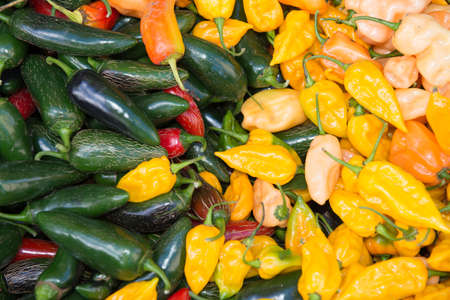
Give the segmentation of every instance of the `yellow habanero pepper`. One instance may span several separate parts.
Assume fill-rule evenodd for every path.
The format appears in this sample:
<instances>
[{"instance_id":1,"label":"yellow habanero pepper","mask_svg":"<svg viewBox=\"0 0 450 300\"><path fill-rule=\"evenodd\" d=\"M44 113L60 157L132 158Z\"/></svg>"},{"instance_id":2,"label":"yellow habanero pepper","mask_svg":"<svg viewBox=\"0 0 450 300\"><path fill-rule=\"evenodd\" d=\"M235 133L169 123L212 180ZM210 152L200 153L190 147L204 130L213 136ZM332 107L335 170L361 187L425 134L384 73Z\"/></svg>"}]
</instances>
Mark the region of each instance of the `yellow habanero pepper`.
<instances>
[{"instance_id":1,"label":"yellow habanero pepper","mask_svg":"<svg viewBox=\"0 0 450 300\"><path fill-rule=\"evenodd\" d=\"M414 300L433 300L450 299L450 285L447 283L438 283L440 284L427 285L427 287L421 292L415 295L415 296Z\"/></svg>"},{"instance_id":2,"label":"yellow habanero pepper","mask_svg":"<svg viewBox=\"0 0 450 300\"><path fill-rule=\"evenodd\" d=\"M243 256L246 249L246 246L239 241L231 240L224 244L221 250L218 264L214 274L214 280L219 288L220 294L220 299L227 299L239 292L243 285L244 280L251 267L243 261ZM253 256L251 252L247 252L245 259L248 260L252 260Z\"/></svg>"},{"instance_id":3,"label":"yellow habanero pepper","mask_svg":"<svg viewBox=\"0 0 450 300\"><path fill-rule=\"evenodd\" d=\"M194 0L195 5L200 16L207 20L214 21L217 27L219 36L220 42L223 48L232 55L236 56L244 53L238 53L231 51L226 47L223 35L225 21L230 18L233 12L235 4L235 0Z\"/></svg>"},{"instance_id":4,"label":"yellow habanero pepper","mask_svg":"<svg viewBox=\"0 0 450 300\"><path fill-rule=\"evenodd\" d=\"M304 72L303 67L303 62L306 52L290 60L281 63L280 68L284 79L289 81L290 86L295 89L300 91L304 88L305 84ZM315 61L308 61L306 64L310 74L314 81L325 80L324 71L322 67L319 62Z\"/></svg>"},{"instance_id":5,"label":"yellow habanero pepper","mask_svg":"<svg viewBox=\"0 0 450 300\"><path fill-rule=\"evenodd\" d=\"M202 158L196 158L177 164L171 164L166 156L162 156L161 158L154 158L149 161L140 163L135 169L130 171L122 177L116 187L122 189L129 193L129 202L142 202L166 193L172 189L176 182L177 178L176 173L185 167L197 161Z\"/></svg>"},{"instance_id":6,"label":"yellow habanero pepper","mask_svg":"<svg viewBox=\"0 0 450 300\"><path fill-rule=\"evenodd\" d=\"M288 269L291 271L297 270L301 268L302 261L302 257L298 255L293 253L288 249L284 249L277 245L271 245L266 247L261 251L256 260L249 262L252 266L258 269L259 276L263 279L271 279L285 270Z\"/></svg>"},{"instance_id":7,"label":"yellow habanero pepper","mask_svg":"<svg viewBox=\"0 0 450 300\"><path fill-rule=\"evenodd\" d=\"M157 290L156 290L158 283L159 279L157 277L149 281L142 281L130 283L124 287L107 297L106 300L120 300L125 299L146 300L157 300Z\"/></svg>"},{"instance_id":8,"label":"yellow habanero pepper","mask_svg":"<svg viewBox=\"0 0 450 300\"><path fill-rule=\"evenodd\" d=\"M252 144L248 145L238 146L223 152L215 152L215 155L224 160L229 167L245 173L253 177L259 178L273 184L278 184L282 185L288 183L295 175L297 169L297 165L295 161L287 150L281 146L275 145L265 145Z\"/></svg>"},{"instance_id":9,"label":"yellow habanero pepper","mask_svg":"<svg viewBox=\"0 0 450 300\"><path fill-rule=\"evenodd\" d=\"M347 137L355 149L360 153L366 157L368 157L372 151L377 140L378 133L379 133L383 126L383 122L374 115L370 114L365 114L361 115L356 115L351 118L348 124L347 131ZM381 139L374 158L376 160L387 160L389 153L391 143L387 136L387 128Z\"/></svg>"},{"instance_id":10,"label":"yellow habanero pepper","mask_svg":"<svg viewBox=\"0 0 450 300\"><path fill-rule=\"evenodd\" d=\"M356 262L341 270L342 276L342 280L341 285L338 291L338 294L343 290L348 287L359 274L360 273L365 269L365 266L357 262Z\"/></svg>"},{"instance_id":11,"label":"yellow habanero pepper","mask_svg":"<svg viewBox=\"0 0 450 300\"><path fill-rule=\"evenodd\" d=\"M212 213L215 206L213 205L209 210L204 223L196 226L189 231L186 237L186 260L184 270L186 280L191 290L197 295L207 284L215 271L225 239L224 235L220 233L220 230L213 225L212 218Z\"/></svg>"},{"instance_id":12,"label":"yellow habanero pepper","mask_svg":"<svg viewBox=\"0 0 450 300\"><path fill-rule=\"evenodd\" d=\"M249 98L245 100L241 108L241 112L244 117L242 124L242 127L248 130L258 129L257 128L266 130L270 132L277 132L290 129L295 126L302 124L306 119L304 112L300 103L300 92L293 89L286 88L284 89L274 89L264 90L255 94Z\"/></svg>"},{"instance_id":13,"label":"yellow habanero pepper","mask_svg":"<svg viewBox=\"0 0 450 300\"><path fill-rule=\"evenodd\" d=\"M345 137L347 129L347 100L342 90L335 82L327 80L323 80L316 82L313 81L309 74L308 69L304 60L305 85L305 89L301 90L300 101L306 115L314 124L318 125L316 101L317 96L319 99L319 107L321 120L324 131L339 137Z\"/></svg>"},{"instance_id":14,"label":"yellow habanero pepper","mask_svg":"<svg viewBox=\"0 0 450 300\"><path fill-rule=\"evenodd\" d=\"M229 202L235 202L235 204L231 204L231 210L230 221L239 221L247 219L251 212L253 208L253 188L247 174L238 171L234 171L230 177L230 184L226 190L224 195L224 199Z\"/></svg>"},{"instance_id":15,"label":"yellow habanero pepper","mask_svg":"<svg viewBox=\"0 0 450 300\"><path fill-rule=\"evenodd\" d=\"M393 242L393 244L400 256L406 256L413 257L417 255L422 247L427 246L433 243L435 239L436 235L435 231L433 229L421 228L416 228L417 232L413 240L409 240L403 239ZM408 225L398 221L396 221L395 224L400 227L404 228L408 228ZM399 238L403 235L399 232L396 238Z\"/></svg>"},{"instance_id":16,"label":"yellow habanero pepper","mask_svg":"<svg viewBox=\"0 0 450 300\"><path fill-rule=\"evenodd\" d=\"M344 20L348 17L344 12L335 7L330 5L326 11L322 14L321 14L319 19L319 23L325 34L330 39L336 32L340 32L346 35L351 39L357 43L365 47L366 48L370 48L367 44L359 38L354 28L345 24L339 24L333 21L323 20L325 18L336 18Z\"/></svg>"},{"instance_id":17,"label":"yellow habanero pepper","mask_svg":"<svg viewBox=\"0 0 450 300\"><path fill-rule=\"evenodd\" d=\"M337 298L337 300L363 299L367 300L396 299L400 299L420 292L425 289L428 276L428 273L425 264L420 260L416 258L403 257L399 257L377 263L367 267L354 278L347 286L342 289Z\"/></svg>"},{"instance_id":18,"label":"yellow habanero pepper","mask_svg":"<svg viewBox=\"0 0 450 300\"><path fill-rule=\"evenodd\" d=\"M232 47L239 43L239 42L246 32L253 27L252 25L241 21L232 19L229 19L225 21L223 29L223 37L225 45L228 48ZM193 29L192 34L197 37L208 41L215 44L220 47L222 47L217 28L214 22L210 21L204 21L197 23Z\"/></svg>"},{"instance_id":19,"label":"yellow habanero pepper","mask_svg":"<svg viewBox=\"0 0 450 300\"><path fill-rule=\"evenodd\" d=\"M274 30L278 28L282 24L284 19L283 12L282 8L278 0L245 0L243 1L245 13L248 23L253 24L253 30L257 32L266 32Z\"/></svg>"},{"instance_id":20,"label":"yellow habanero pepper","mask_svg":"<svg viewBox=\"0 0 450 300\"><path fill-rule=\"evenodd\" d=\"M426 112L426 116L427 120L433 131L439 144L443 150L446 154L450 155L450 126L448 126L448 121L450 118L450 99L442 95L437 92L433 92L428 104Z\"/></svg>"},{"instance_id":21,"label":"yellow habanero pepper","mask_svg":"<svg viewBox=\"0 0 450 300\"><path fill-rule=\"evenodd\" d=\"M329 236L328 239L336 254L336 259L340 262L342 267L347 267L352 264L360 261L361 255L363 251L364 245L362 237L357 234L344 224L339 225Z\"/></svg>"},{"instance_id":22,"label":"yellow habanero pepper","mask_svg":"<svg viewBox=\"0 0 450 300\"><path fill-rule=\"evenodd\" d=\"M434 247L432 248L430 256L426 259L431 269L446 272L450 272L450 235L443 235L441 232L439 239Z\"/></svg>"},{"instance_id":23,"label":"yellow habanero pepper","mask_svg":"<svg viewBox=\"0 0 450 300\"><path fill-rule=\"evenodd\" d=\"M347 168L342 168L341 172L341 176L345 190L349 192L357 193L357 175L353 172ZM362 167L365 160L365 158L360 155L355 154L348 162L349 164L358 166Z\"/></svg>"},{"instance_id":24,"label":"yellow habanero pepper","mask_svg":"<svg viewBox=\"0 0 450 300\"><path fill-rule=\"evenodd\" d=\"M221 193L223 192L222 187L218 179L213 173L207 171L203 171L199 173L199 176L210 185L216 189Z\"/></svg>"},{"instance_id":25,"label":"yellow habanero pepper","mask_svg":"<svg viewBox=\"0 0 450 300\"><path fill-rule=\"evenodd\" d=\"M398 253L394 246L392 242L379 235L374 236L376 237L370 237L365 239L364 242L366 247L368 251L371 255L391 255L395 256L399 254Z\"/></svg>"},{"instance_id":26,"label":"yellow habanero pepper","mask_svg":"<svg viewBox=\"0 0 450 300\"><path fill-rule=\"evenodd\" d=\"M262 235L257 235L253 237L253 242L249 250L252 253L253 257L258 257L262 251L264 249L269 246L276 245L277 245L276 241L272 238L270 236ZM258 269L252 267L248 273L247 272L246 278L250 278L258 275Z\"/></svg>"},{"instance_id":27,"label":"yellow habanero pepper","mask_svg":"<svg viewBox=\"0 0 450 300\"><path fill-rule=\"evenodd\" d=\"M342 278L338 262L334 251L330 243L321 230L317 230L316 234L309 239L302 247L302 256L303 260L302 267L302 273L297 286L298 291L304 299L315 299L328 300L332 298L339 288Z\"/></svg>"},{"instance_id":28,"label":"yellow habanero pepper","mask_svg":"<svg viewBox=\"0 0 450 300\"><path fill-rule=\"evenodd\" d=\"M339 65L345 71L344 84L346 91L363 107L375 115L405 132L407 132L396 95L393 88L386 79L381 71L374 62L367 60L359 60L351 64L346 64L336 59L322 55L315 55L306 59L309 60L319 58L327 59Z\"/></svg>"},{"instance_id":29,"label":"yellow habanero pepper","mask_svg":"<svg viewBox=\"0 0 450 300\"><path fill-rule=\"evenodd\" d=\"M314 13L318 10L323 13L323 12L327 10L328 6L326 0L279 0L279 2L287 5L292 6L309 11L310 13Z\"/></svg>"},{"instance_id":30,"label":"yellow habanero pepper","mask_svg":"<svg viewBox=\"0 0 450 300\"><path fill-rule=\"evenodd\" d=\"M304 52L313 45L315 38L313 22L309 19L309 13L305 11L293 10L288 13L284 22L280 27L279 32L274 40L274 51L272 60L270 63L271 66L293 59Z\"/></svg>"},{"instance_id":31,"label":"yellow habanero pepper","mask_svg":"<svg viewBox=\"0 0 450 300\"><path fill-rule=\"evenodd\" d=\"M369 237L374 235L376 230L376 226L382 223L382 218L375 213L369 210L358 208L369 204L357 194L349 191L339 190L334 191L329 200L332 209L352 231L363 237Z\"/></svg>"}]
</instances>

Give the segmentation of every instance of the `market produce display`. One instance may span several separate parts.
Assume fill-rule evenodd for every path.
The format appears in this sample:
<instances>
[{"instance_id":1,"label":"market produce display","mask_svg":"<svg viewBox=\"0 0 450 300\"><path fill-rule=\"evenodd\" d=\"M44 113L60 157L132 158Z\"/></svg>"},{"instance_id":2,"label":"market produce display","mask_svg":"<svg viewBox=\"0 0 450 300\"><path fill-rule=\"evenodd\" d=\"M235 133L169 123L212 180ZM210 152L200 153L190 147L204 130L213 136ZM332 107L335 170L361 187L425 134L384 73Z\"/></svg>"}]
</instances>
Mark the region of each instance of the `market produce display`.
<instances>
[{"instance_id":1,"label":"market produce display","mask_svg":"<svg viewBox=\"0 0 450 300\"><path fill-rule=\"evenodd\" d=\"M0 300L191 300L218 299L243 300L393 300L450 300L450 0L0 0Z\"/></svg>"}]
</instances>

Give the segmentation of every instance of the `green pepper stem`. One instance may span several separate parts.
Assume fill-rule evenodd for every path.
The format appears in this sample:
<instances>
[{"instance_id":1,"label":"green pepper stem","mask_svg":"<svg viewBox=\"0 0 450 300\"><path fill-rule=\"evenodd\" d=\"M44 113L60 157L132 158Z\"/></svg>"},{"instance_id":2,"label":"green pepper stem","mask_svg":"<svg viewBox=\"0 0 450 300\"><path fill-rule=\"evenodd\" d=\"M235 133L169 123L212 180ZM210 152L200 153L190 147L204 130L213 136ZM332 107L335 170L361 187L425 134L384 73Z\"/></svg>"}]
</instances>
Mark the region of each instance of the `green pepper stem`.
<instances>
[{"instance_id":1,"label":"green pepper stem","mask_svg":"<svg viewBox=\"0 0 450 300\"><path fill-rule=\"evenodd\" d=\"M49 151L41 151L36 154L34 158L36 160L40 160L42 157L47 156L54 157L63 160L69 161L69 157L68 153L64 153Z\"/></svg>"},{"instance_id":2,"label":"green pepper stem","mask_svg":"<svg viewBox=\"0 0 450 300\"><path fill-rule=\"evenodd\" d=\"M352 165L340 159L339 159L327 151L326 149L322 148L322 152L323 151L332 159L337 162L346 167L357 175L359 175L359 174L363 168L363 167Z\"/></svg>"},{"instance_id":3,"label":"green pepper stem","mask_svg":"<svg viewBox=\"0 0 450 300\"><path fill-rule=\"evenodd\" d=\"M161 278L164 283L165 289L165 291L169 292L171 288L171 284L167 276L163 270L150 258L146 259L148 260L145 260L143 267L145 271L153 272L159 277Z\"/></svg>"},{"instance_id":4,"label":"green pepper stem","mask_svg":"<svg viewBox=\"0 0 450 300\"><path fill-rule=\"evenodd\" d=\"M322 222L325 228L328 233L329 234L334 231L330 225L323 215L319 213L317 213L316 216L316 222L319 223L319 221Z\"/></svg>"},{"instance_id":5,"label":"green pepper stem","mask_svg":"<svg viewBox=\"0 0 450 300\"><path fill-rule=\"evenodd\" d=\"M11 20L11 17L2 13L0 13L0 21L1 21L9 25Z\"/></svg>"},{"instance_id":6,"label":"green pepper stem","mask_svg":"<svg viewBox=\"0 0 450 300\"><path fill-rule=\"evenodd\" d=\"M283 205L281 205L277 206L275 212L274 211L274 215L279 221L283 221L288 219L289 217L289 210L287 207L286 200L286 196L284 191L280 184L277 183L276 185L277 187L280 191L282 197L283 203Z\"/></svg>"},{"instance_id":7,"label":"green pepper stem","mask_svg":"<svg viewBox=\"0 0 450 300\"><path fill-rule=\"evenodd\" d=\"M264 108L258 100L254 98L254 95L252 94L247 90L246 92L250 97L250 99L256 103L259 107L260 109L264 111Z\"/></svg>"},{"instance_id":8,"label":"green pepper stem","mask_svg":"<svg viewBox=\"0 0 450 300\"><path fill-rule=\"evenodd\" d=\"M322 55L314 55L309 57L306 60L308 61L314 59L321 58L326 59L335 63L341 67L345 72L351 64L347 64L340 61L334 58L328 56Z\"/></svg>"},{"instance_id":9,"label":"green pepper stem","mask_svg":"<svg viewBox=\"0 0 450 300\"><path fill-rule=\"evenodd\" d=\"M299 166L298 165L295 175L304 174L305 174L305 169L303 165Z\"/></svg>"},{"instance_id":10,"label":"green pepper stem","mask_svg":"<svg viewBox=\"0 0 450 300\"><path fill-rule=\"evenodd\" d=\"M319 99L319 95L317 92L315 95L316 112L316 116L320 135L324 135L325 133L324 129L323 128L320 116Z\"/></svg>"},{"instance_id":11,"label":"green pepper stem","mask_svg":"<svg viewBox=\"0 0 450 300\"><path fill-rule=\"evenodd\" d=\"M450 210L450 204L448 204L448 205L444 207L439 210L441 213L449 212Z\"/></svg>"},{"instance_id":12,"label":"green pepper stem","mask_svg":"<svg viewBox=\"0 0 450 300\"><path fill-rule=\"evenodd\" d=\"M197 170L199 173L205 171L206 169L198 162L196 162L194 163L197 169Z\"/></svg>"},{"instance_id":13,"label":"green pepper stem","mask_svg":"<svg viewBox=\"0 0 450 300\"><path fill-rule=\"evenodd\" d=\"M441 182L435 185L431 186L427 186L426 189L427 190L429 191L432 190L439 188L440 188L446 185L447 181L444 179L442 179Z\"/></svg>"},{"instance_id":14,"label":"green pepper stem","mask_svg":"<svg viewBox=\"0 0 450 300\"><path fill-rule=\"evenodd\" d=\"M225 18L221 17L217 17L219 18L214 18L214 21L216 25L218 31L220 42L224 50L233 56L238 56L242 55L245 51L247 49L243 48L242 48L240 52L236 52L227 48L225 44L223 35L223 31L225 20Z\"/></svg>"},{"instance_id":15,"label":"green pepper stem","mask_svg":"<svg viewBox=\"0 0 450 300\"><path fill-rule=\"evenodd\" d=\"M446 272L434 270L429 269L428 272L428 277L436 276L443 277L450 277L450 272Z\"/></svg>"},{"instance_id":16,"label":"green pepper stem","mask_svg":"<svg viewBox=\"0 0 450 300\"><path fill-rule=\"evenodd\" d=\"M185 7L194 13L197 14L198 14L198 11L194 3L192 2Z\"/></svg>"},{"instance_id":17,"label":"green pepper stem","mask_svg":"<svg viewBox=\"0 0 450 300\"><path fill-rule=\"evenodd\" d=\"M199 157L184 161L180 163L175 164L171 164L171 169L172 173L176 174L178 172L184 168L188 166L205 158L204 156L201 156Z\"/></svg>"},{"instance_id":18,"label":"green pepper stem","mask_svg":"<svg viewBox=\"0 0 450 300\"><path fill-rule=\"evenodd\" d=\"M388 230L384 224L378 224L376 227L376 233L386 239L392 242L397 241L403 239L401 238L396 238L393 233Z\"/></svg>"},{"instance_id":19,"label":"green pepper stem","mask_svg":"<svg viewBox=\"0 0 450 300\"><path fill-rule=\"evenodd\" d=\"M96 71L96 72L100 72L101 70L102 65L103 67L103 63L98 62L98 61L91 57L87 57L89 58L87 60L89 65L93 67Z\"/></svg>"},{"instance_id":20,"label":"green pepper stem","mask_svg":"<svg viewBox=\"0 0 450 300\"><path fill-rule=\"evenodd\" d=\"M318 17L319 11L318 9L315 13L314 20L314 24L315 34L317 39L320 43L323 46L327 39L322 37L319 32L318 29Z\"/></svg>"},{"instance_id":21,"label":"green pepper stem","mask_svg":"<svg viewBox=\"0 0 450 300\"><path fill-rule=\"evenodd\" d=\"M81 24L83 23L83 18L82 14L78 11L71 11L62 6L59 5L51 0L46 0L52 7L53 8L65 15L70 20L76 23Z\"/></svg>"},{"instance_id":22,"label":"green pepper stem","mask_svg":"<svg viewBox=\"0 0 450 300\"><path fill-rule=\"evenodd\" d=\"M69 78L74 74L75 70L73 69L63 62L62 61L50 56L49 55L46 59L47 64L51 65L54 64L55 64L63 70L64 72Z\"/></svg>"},{"instance_id":23,"label":"green pepper stem","mask_svg":"<svg viewBox=\"0 0 450 300\"><path fill-rule=\"evenodd\" d=\"M210 127L208 128L214 131L219 132L232 137L238 140L242 143L246 143L248 141L249 135L250 134L242 134L227 130L215 127Z\"/></svg>"},{"instance_id":24,"label":"green pepper stem","mask_svg":"<svg viewBox=\"0 0 450 300\"><path fill-rule=\"evenodd\" d=\"M389 53L385 54L380 54L374 51L372 46L369 49L369 53L372 59L373 58L377 58L375 59L382 58L388 58L393 57L402 56L403 54L397 50L395 50Z\"/></svg>"},{"instance_id":25,"label":"green pepper stem","mask_svg":"<svg viewBox=\"0 0 450 300\"><path fill-rule=\"evenodd\" d=\"M197 300L208 300L211 298L205 298L200 296L196 294L191 291L189 291L189 295L192 299Z\"/></svg>"},{"instance_id":26,"label":"green pepper stem","mask_svg":"<svg viewBox=\"0 0 450 300\"><path fill-rule=\"evenodd\" d=\"M111 6L110 5L108 1L106 0L101 0L105 6L107 10L107 13L106 17L109 18L111 16L112 12Z\"/></svg>"},{"instance_id":27,"label":"green pepper stem","mask_svg":"<svg viewBox=\"0 0 450 300\"><path fill-rule=\"evenodd\" d=\"M352 97L349 101L349 106L355 108L354 116L360 116L365 114L365 111L363 107L353 98Z\"/></svg>"},{"instance_id":28,"label":"green pepper stem","mask_svg":"<svg viewBox=\"0 0 450 300\"><path fill-rule=\"evenodd\" d=\"M14 214L0 213L0 218L1 218L13 221L22 222L30 224L33 223L33 220L29 205L29 203L20 213L16 214Z\"/></svg>"},{"instance_id":29,"label":"green pepper stem","mask_svg":"<svg viewBox=\"0 0 450 300\"><path fill-rule=\"evenodd\" d=\"M36 237L38 233L29 227L25 225L16 223L8 220L3 220L5 219L1 220L0 221L5 223L10 224L24 230L34 237Z\"/></svg>"},{"instance_id":30,"label":"green pepper stem","mask_svg":"<svg viewBox=\"0 0 450 300\"><path fill-rule=\"evenodd\" d=\"M376 22L386 26L391 29L395 31L399 28L401 22L392 22L382 19L374 17L366 16L359 16L353 17L353 15L350 19L346 20L344 20L336 18L324 18L321 20L328 21L334 21L338 24L344 24L352 27L356 29L357 28L356 21L361 20L366 20Z\"/></svg>"},{"instance_id":31,"label":"green pepper stem","mask_svg":"<svg viewBox=\"0 0 450 300\"><path fill-rule=\"evenodd\" d=\"M315 82L310 75L309 71L307 67L307 58L313 56L313 54L312 52L308 52L303 58L302 64L303 66L305 81L305 88L309 88L315 84Z\"/></svg>"},{"instance_id":32,"label":"green pepper stem","mask_svg":"<svg viewBox=\"0 0 450 300\"><path fill-rule=\"evenodd\" d=\"M384 133L387 128L387 122L383 121L382 120L383 124L381 131L380 131L373 149L372 150L371 154L369 156L363 163L363 165L365 165L372 161L374 159L375 155L380 143L382 137Z\"/></svg>"},{"instance_id":33,"label":"green pepper stem","mask_svg":"<svg viewBox=\"0 0 450 300\"><path fill-rule=\"evenodd\" d=\"M206 239L208 242L212 242L220 238L225 234L226 226L226 219L225 219L221 217L219 218L215 218L213 224L214 222L214 226L219 229L219 232L216 236Z\"/></svg>"},{"instance_id":34,"label":"green pepper stem","mask_svg":"<svg viewBox=\"0 0 450 300\"><path fill-rule=\"evenodd\" d=\"M197 184L200 182L194 179L184 177L180 175L177 176L175 187L180 186L186 184Z\"/></svg>"},{"instance_id":35,"label":"green pepper stem","mask_svg":"<svg viewBox=\"0 0 450 300\"><path fill-rule=\"evenodd\" d=\"M275 30L271 30L273 31L269 31L266 33L266 37L269 42L273 47L274 45L274 41L276 34L275 35Z\"/></svg>"},{"instance_id":36,"label":"green pepper stem","mask_svg":"<svg viewBox=\"0 0 450 300\"><path fill-rule=\"evenodd\" d=\"M182 144L185 149L189 148L189 147L192 143L199 142L202 144L202 151L205 151L207 147L207 143L205 138L203 136L193 135L190 134L184 131L181 131L180 138Z\"/></svg>"},{"instance_id":37,"label":"green pepper stem","mask_svg":"<svg viewBox=\"0 0 450 300\"><path fill-rule=\"evenodd\" d=\"M64 152L68 152L70 150L71 146L71 144L70 139L72 134L72 130L66 128L62 128L58 130L59 136L60 136L63 143L64 148L66 151Z\"/></svg>"},{"instance_id":38,"label":"green pepper stem","mask_svg":"<svg viewBox=\"0 0 450 300\"><path fill-rule=\"evenodd\" d=\"M232 204L237 202L235 201L231 201L233 202L222 202L216 203L213 205L209 207L207 215L204 222L204 225L210 226L214 226L213 221L213 212L214 208L218 207L219 206Z\"/></svg>"},{"instance_id":39,"label":"green pepper stem","mask_svg":"<svg viewBox=\"0 0 450 300\"><path fill-rule=\"evenodd\" d=\"M176 82L180 89L184 91L188 91L187 90L184 86L180 78L176 63L176 59L174 57L170 57L172 58L167 59L167 61L171 69Z\"/></svg>"},{"instance_id":40,"label":"green pepper stem","mask_svg":"<svg viewBox=\"0 0 450 300\"><path fill-rule=\"evenodd\" d=\"M248 261L246 258L247 253L252 245L257 232L259 231L262 226L263 223L265 218L265 209L264 204L265 203L261 202L262 210L262 216L261 220L248 238L244 239L242 242L246 247L245 251L244 251L242 259L244 263L251 266L251 267L258 268L260 267L261 263L259 259L251 260L253 261Z\"/></svg>"},{"instance_id":41,"label":"green pepper stem","mask_svg":"<svg viewBox=\"0 0 450 300\"><path fill-rule=\"evenodd\" d=\"M321 300L321 296L317 293L312 293L307 296L309 296L309 300Z\"/></svg>"},{"instance_id":42,"label":"green pepper stem","mask_svg":"<svg viewBox=\"0 0 450 300\"><path fill-rule=\"evenodd\" d=\"M287 80L283 83L278 82L276 76L276 75L273 70L273 67L266 67L268 68L264 69L261 79L261 80L275 88L286 88L289 84L289 80Z\"/></svg>"},{"instance_id":43,"label":"green pepper stem","mask_svg":"<svg viewBox=\"0 0 450 300\"><path fill-rule=\"evenodd\" d=\"M449 174L450 168L444 168L438 172L437 175L440 178L446 180L450 180L450 172Z\"/></svg>"}]
</instances>

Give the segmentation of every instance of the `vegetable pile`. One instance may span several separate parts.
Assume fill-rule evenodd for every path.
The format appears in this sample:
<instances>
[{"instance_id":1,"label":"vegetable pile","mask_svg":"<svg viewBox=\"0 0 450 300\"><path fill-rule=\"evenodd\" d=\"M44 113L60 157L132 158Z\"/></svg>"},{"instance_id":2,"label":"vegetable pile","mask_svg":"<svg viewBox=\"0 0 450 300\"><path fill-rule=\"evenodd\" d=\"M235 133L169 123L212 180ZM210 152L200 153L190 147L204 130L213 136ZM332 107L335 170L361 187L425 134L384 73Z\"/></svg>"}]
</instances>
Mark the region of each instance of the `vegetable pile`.
<instances>
[{"instance_id":1,"label":"vegetable pile","mask_svg":"<svg viewBox=\"0 0 450 300\"><path fill-rule=\"evenodd\" d=\"M444 0L123 0L2 0L0 10L0 299L75 300L303 299L307 300L396 299L450 299L450 5Z\"/></svg>"}]
</instances>

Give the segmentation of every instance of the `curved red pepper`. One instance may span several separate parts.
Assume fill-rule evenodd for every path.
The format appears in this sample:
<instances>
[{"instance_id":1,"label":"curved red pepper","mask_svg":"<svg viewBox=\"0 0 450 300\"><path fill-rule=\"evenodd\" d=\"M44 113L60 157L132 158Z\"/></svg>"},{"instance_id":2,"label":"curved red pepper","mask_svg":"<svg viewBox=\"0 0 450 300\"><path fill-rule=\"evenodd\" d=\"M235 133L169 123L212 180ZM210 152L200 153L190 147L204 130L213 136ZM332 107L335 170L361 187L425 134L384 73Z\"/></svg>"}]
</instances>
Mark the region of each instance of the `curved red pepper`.
<instances>
[{"instance_id":1,"label":"curved red pepper","mask_svg":"<svg viewBox=\"0 0 450 300\"><path fill-rule=\"evenodd\" d=\"M159 129L158 132L160 139L160 145L166 149L168 153L168 158L174 158L183 155L187 150L192 143L197 142L201 142L203 145L205 142L204 138L194 135L192 135L178 128L169 128L165 129Z\"/></svg>"},{"instance_id":2,"label":"curved red pepper","mask_svg":"<svg viewBox=\"0 0 450 300\"><path fill-rule=\"evenodd\" d=\"M164 90L164 92L181 97L189 102L189 109L177 117L176 120L188 133L199 136L204 136L205 132L205 128L203 118L199 109L196 103L191 95L187 92L182 90L179 86L177 86Z\"/></svg>"},{"instance_id":3,"label":"curved red pepper","mask_svg":"<svg viewBox=\"0 0 450 300\"><path fill-rule=\"evenodd\" d=\"M51 16L52 14L52 6L45 0L30 0L29 2L31 8L32 6L33 10L40 14ZM56 11L55 13L55 17L66 19L68 18L63 14L60 12Z\"/></svg>"},{"instance_id":4,"label":"curved red pepper","mask_svg":"<svg viewBox=\"0 0 450 300\"><path fill-rule=\"evenodd\" d=\"M23 260L35 258L53 258L56 254L58 246L52 242L44 240L38 239L23 238L21 247L12 262Z\"/></svg>"},{"instance_id":5,"label":"curved red pepper","mask_svg":"<svg viewBox=\"0 0 450 300\"><path fill-rule=\"evenodd\" d=\"M226 225L225 237L226 241L231 240L241 240L251 236L252 232L258 227L258 223L253 221L243 220L244 221L230 222ZM270 236L274 234L274 228L262 227L257 231L256 235L266 235Z\"/></svg>"},{"instance_id":6,"label":"curved red pepper","mask_svg":"<svg viewBox=\"0 0 450 300\"><path fill-rule=\"evenodd\" d=\"M187 288L183 288L179 290L178 291L168 298L168 300L190 300L191 298L189 294L189 289Z\"/></svg>"}]
</instances>

